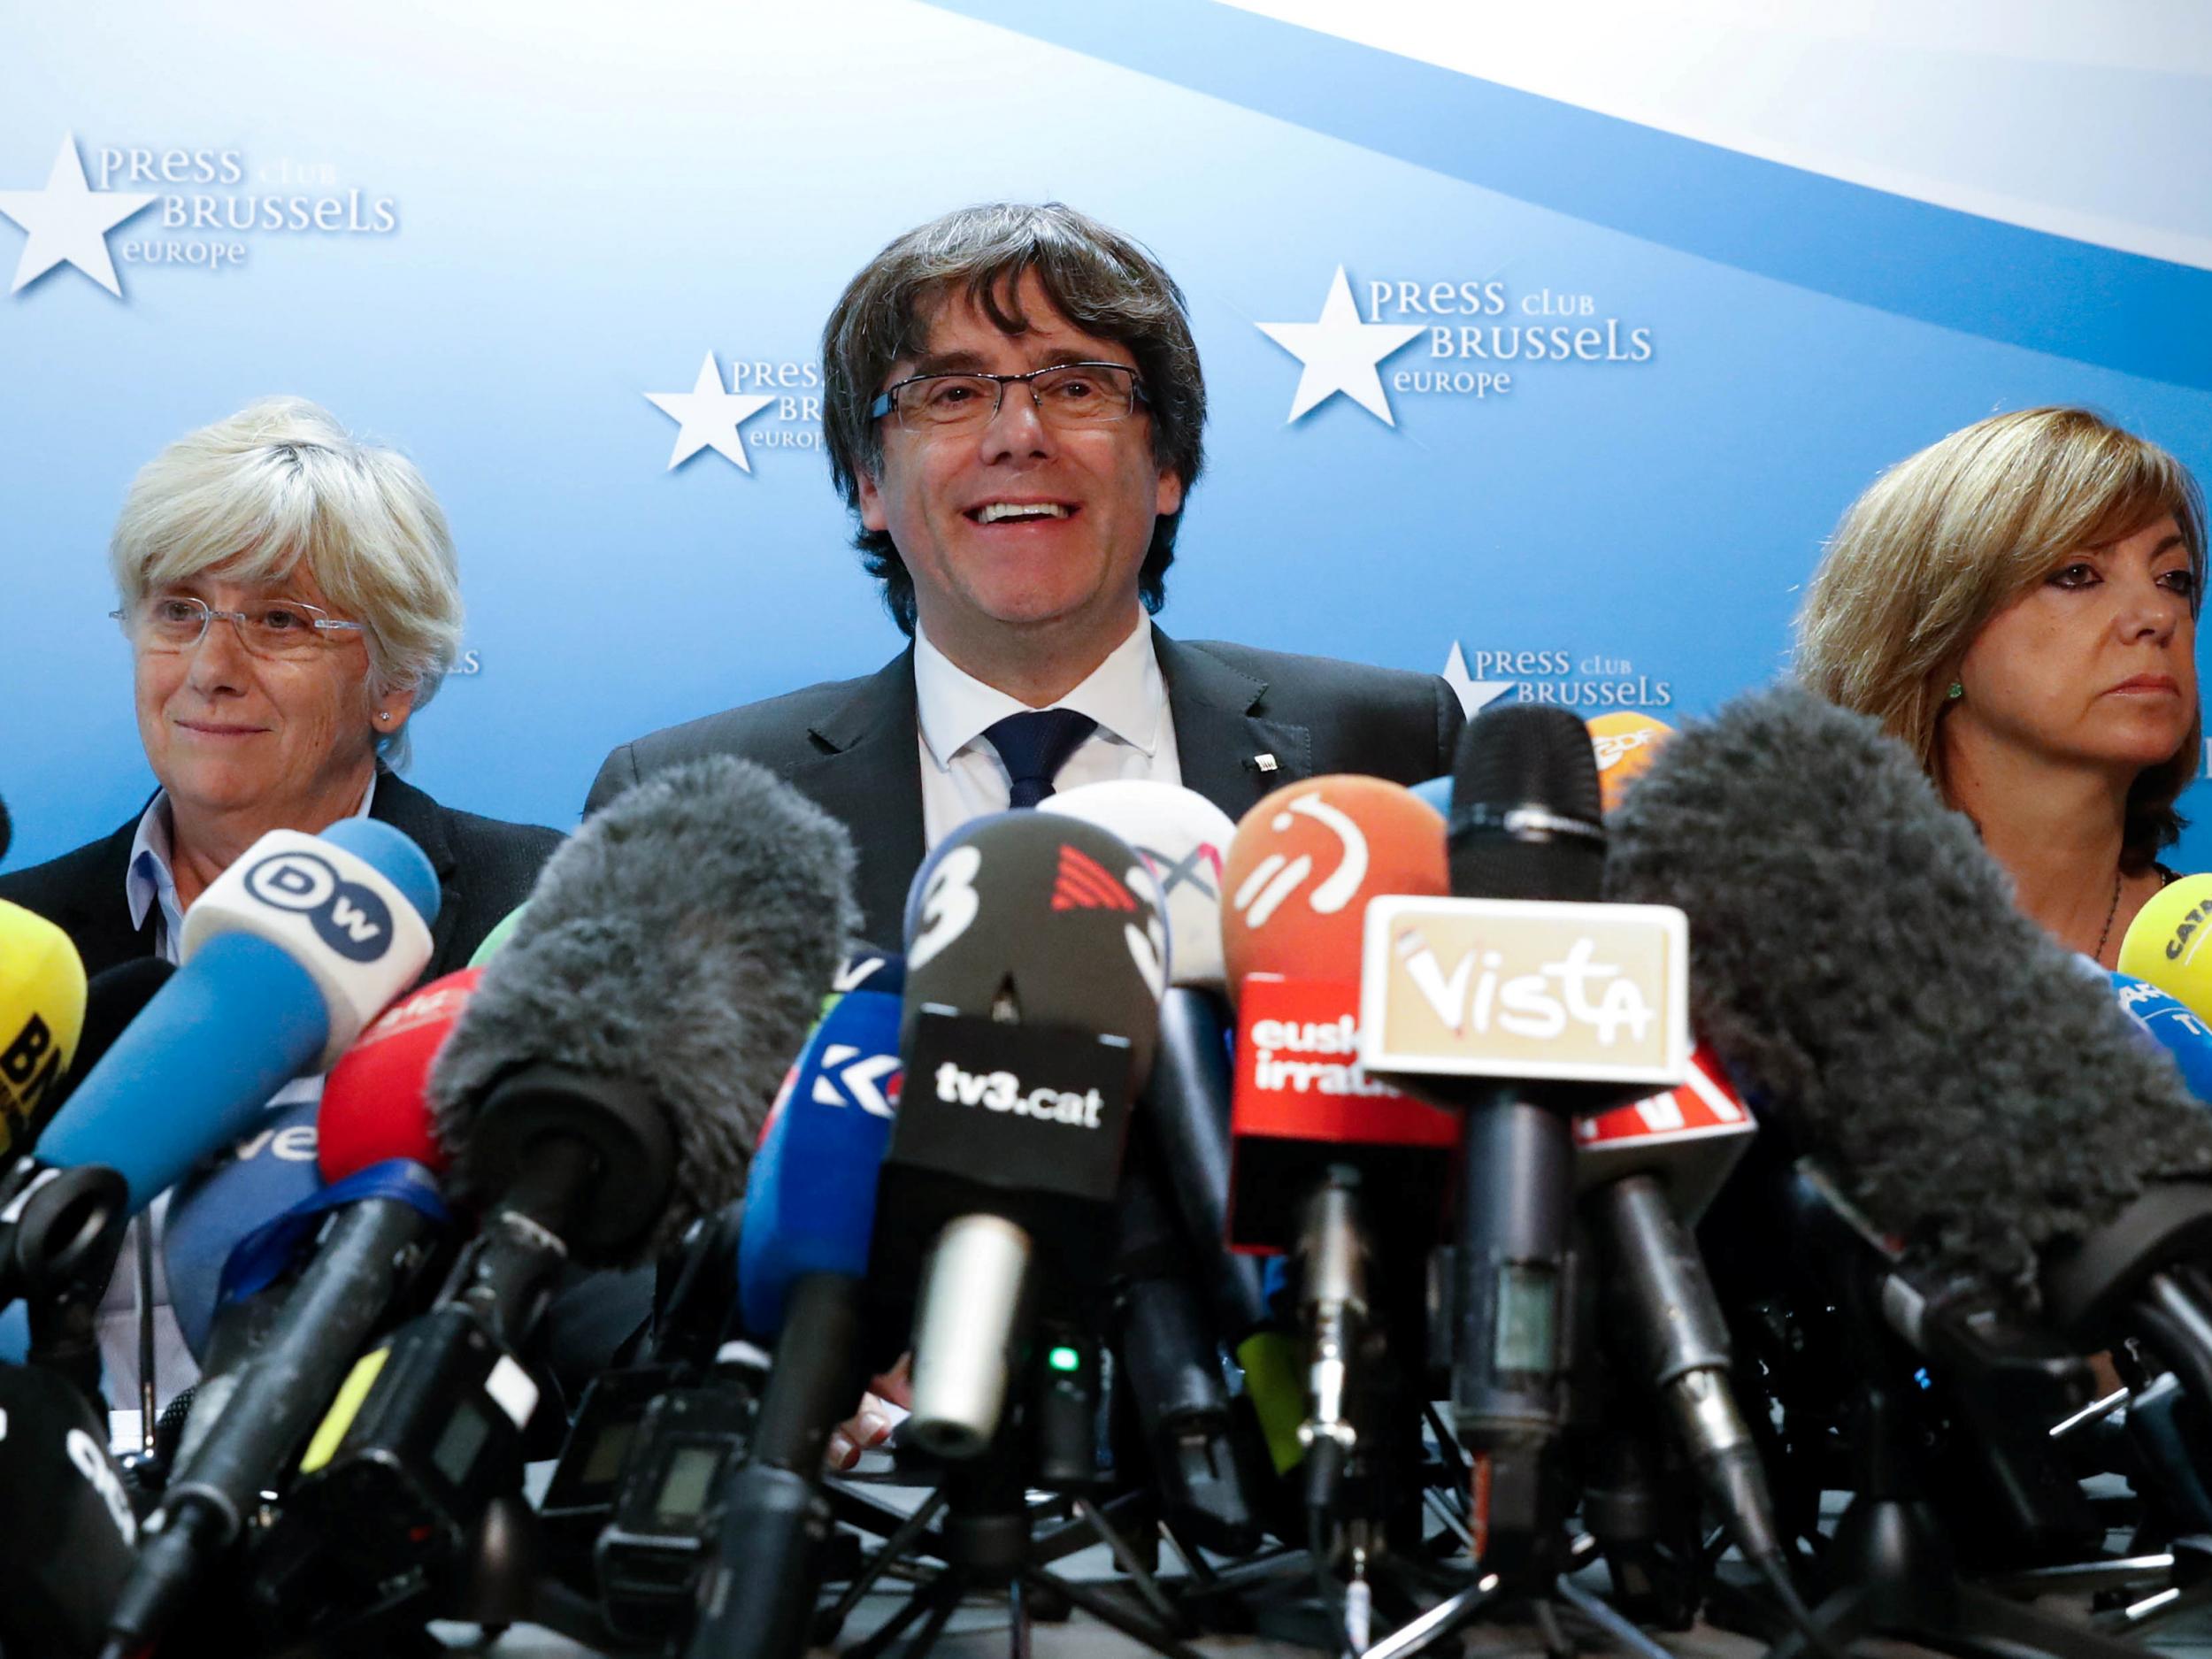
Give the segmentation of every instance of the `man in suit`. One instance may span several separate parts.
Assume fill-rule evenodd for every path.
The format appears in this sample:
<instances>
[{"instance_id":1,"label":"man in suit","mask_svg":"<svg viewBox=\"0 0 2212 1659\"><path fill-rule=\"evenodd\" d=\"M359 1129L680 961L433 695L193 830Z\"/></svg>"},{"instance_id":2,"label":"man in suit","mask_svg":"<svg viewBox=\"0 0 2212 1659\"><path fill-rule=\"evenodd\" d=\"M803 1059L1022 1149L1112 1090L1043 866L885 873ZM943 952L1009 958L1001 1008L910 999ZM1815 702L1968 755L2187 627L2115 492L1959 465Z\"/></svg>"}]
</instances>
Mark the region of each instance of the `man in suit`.
<instances>
[{"instance_id":1,"label":"man in suit","mask_svg":"<svg viewBox=\"0 0 2212 1659\"><path fill-rule=\"evenodd\" d=\"M824 420L834 480L860 521L857 546L912 646L874 675L814 687L657 733L614 750L591 788L588 812L654 769L720 752L764 764L850 827L859 853L858 886L866 938L895 947L907 887L927 849L964 820L1082 783L1133 777L1183 784L1238 818L1271 789L1316 773L1359 771L1409 784L1449 771L1463 715L1441 679L1217 642L1177 642L1146 620L1161 604L1183 503L1202 467L1204 388L1180 290L1146 250L1064 205L999 205L959 210L895 240L852 280L825 328Z\"/></svg>"}]
</instances>

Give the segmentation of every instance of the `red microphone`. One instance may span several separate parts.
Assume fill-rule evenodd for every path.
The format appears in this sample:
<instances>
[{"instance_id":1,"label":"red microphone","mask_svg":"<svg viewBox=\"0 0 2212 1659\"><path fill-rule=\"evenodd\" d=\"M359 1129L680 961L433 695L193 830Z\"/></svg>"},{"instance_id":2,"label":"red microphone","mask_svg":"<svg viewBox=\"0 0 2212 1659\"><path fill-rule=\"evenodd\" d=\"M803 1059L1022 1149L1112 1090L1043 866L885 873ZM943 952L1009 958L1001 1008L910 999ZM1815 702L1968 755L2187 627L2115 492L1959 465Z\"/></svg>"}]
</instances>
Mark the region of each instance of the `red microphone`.
<instances>
[{"instance_id":1,"label":"red microphone","mask_svg":"<svg viewBox=\"0 0 2212 1659\"><path fill-rule=\"evenodd\" d=\"M1386 1513L1394 1487L1417 1477L1417 1417L1408 1400L1376 1402L1381 1416L1356 1425L1352 1371L1363 1328L1386 1331L1407 1378L1422 1380L1424 1258L1438 1237L1460 1127L1457 1115L1408 1096L1364 1072L1358 1062L1359 965L1368 901L1386 893L1432 897L1449 893L1445 819L1403 787L1375 779L1338 774L1289 786L1260 801L1239 825L1225 863L1225 964L1237 999L1237 1056L1232 1108L1231 1243L1242 1250L1294 1253L1305 1366L1302 1392L1286 1376L1275 1385L1297 1403L1294 1438L1280 1432L1249 1361L1246 1371L1279 1468L1304 1455L1306 1507L1322 1526L1333 1524L1345 1471L1357 1456ZM1394 1265L1371 1274L1371 1256Z\"/></svg>"},{"instance_id":2,"label":"red microphone","mask_svg":"<svg viewBox=\"0 0 2212 1659\"><path fill-rule=\"evenodd\" d=\"M1367 901L1385 893L1440 897L1449 891L1443 818L1403 787L1364 776L1334 775L1290 786L1264 798L1240 822L1225 863L1223 932L1228 978L1237 998L1236 1071L1232 1110L1233 1156L1230 1239L1240 1249L1271 1255L1295 1244L1309 1190L1353 1149L1402 1215L1420 1211L1432 1226L1442 1210L1450 1150L1458 1144L1458 1118L1369 1076L1358 1064L1359 966Z\"/></svg>"},{"instance_id":3,"label":"red microphone","mask_svg":"<svg viewBox=\"0 0 2212 1659\"><path fill-rule=\"evenodd\" d=\"M442 1175L448 1166L449 1156L436 1137L427 1098L428 1076L438 1053L475 989L484 970L472 966L445 975L395 1003L368 1027L326 1075L318 1121L318 1160L325 1181L332 1184L371 1164L396 1158L406 1158Z\"/></svg>"}]
</instances>

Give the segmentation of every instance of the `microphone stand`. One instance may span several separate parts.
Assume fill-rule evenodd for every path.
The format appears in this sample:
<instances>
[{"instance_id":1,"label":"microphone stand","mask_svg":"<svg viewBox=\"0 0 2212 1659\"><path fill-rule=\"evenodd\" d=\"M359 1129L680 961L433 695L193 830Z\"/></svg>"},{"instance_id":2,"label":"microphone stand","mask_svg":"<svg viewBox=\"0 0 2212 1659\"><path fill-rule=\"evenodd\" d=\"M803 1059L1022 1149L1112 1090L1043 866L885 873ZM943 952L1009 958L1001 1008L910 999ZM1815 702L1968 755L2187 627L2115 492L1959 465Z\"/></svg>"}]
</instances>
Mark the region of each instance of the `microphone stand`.
<instances>
[{"instance_id":1,"label":"microphone stand","mask_svg":"<svg viewBox=\"0 0 2212 1659\"><path fill-rule=\"evenodd\" d=\"M1041 1463L1038 1420L1047 1415L1048 1346L1041 1341L993 1440L980 1455L952 1466L922 1508L904 1517L864 1496L844 1481L832 1481L832 1507L840 1518L884 1537L887 1542L862 1567L837 1602L816 1621L814 1640L826 1644L867 1592L891 1569L941 1563L880 1628L843 1651L845 1659L877 1659L918 1622L920 1628L902 1650L902 1659L925 1659L965 1595L976 1591L1005 1592L1012 1616L1009 1650L1014 1659L1029 1659L1032 1620L1076 1607L1164 1659L1202 1659L1182 1639L1190 1627L1118 1521L1133 1518L1148 1532L1159 1519L1151 1493L1133 1492L1101 1505L1079 1495L1071 1500L1074 1519L1041 1534L1035 1522L1060 1509L1058 1502L1033 1507L1025 1496ZM1144 1609L1133 1609L1125 1597L1050 1571L1052 1563L1100 1541L1107 1544Z\"/></svg>"}]
</instances>

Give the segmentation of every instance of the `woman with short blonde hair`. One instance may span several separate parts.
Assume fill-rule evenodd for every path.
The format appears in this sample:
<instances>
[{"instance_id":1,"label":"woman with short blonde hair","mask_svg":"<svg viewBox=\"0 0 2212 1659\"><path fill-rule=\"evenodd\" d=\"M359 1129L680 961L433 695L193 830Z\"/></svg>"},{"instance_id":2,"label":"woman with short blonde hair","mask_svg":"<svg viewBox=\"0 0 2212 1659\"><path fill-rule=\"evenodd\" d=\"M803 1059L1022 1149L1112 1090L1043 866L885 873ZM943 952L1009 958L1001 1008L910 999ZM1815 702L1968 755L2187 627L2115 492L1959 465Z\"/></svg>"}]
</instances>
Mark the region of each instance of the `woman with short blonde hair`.
<instances>
[{"instance_id":1,"label":"woman with short blonde hair","mask_svg":"<svg viewBox=\"0 0 2212 1659\"><path fill-rule=\"evenodd\" d=\"M2110 964L2135 910L2170 877L2154 861L2181 828L2173 803L2197 771L2201 737L2193 642L2205 561L2205 503L2195 480L2173 455L2081 408L2046 407L1993 417L1953 434L1886 471L1843 515L1798 617L1796 668L1806 684L1835 703L1873 716L1913 749L1948 801L1974 818L1993 853L2014 873L2020 906L2065 942Z\"/></svg>"}]
</instances>

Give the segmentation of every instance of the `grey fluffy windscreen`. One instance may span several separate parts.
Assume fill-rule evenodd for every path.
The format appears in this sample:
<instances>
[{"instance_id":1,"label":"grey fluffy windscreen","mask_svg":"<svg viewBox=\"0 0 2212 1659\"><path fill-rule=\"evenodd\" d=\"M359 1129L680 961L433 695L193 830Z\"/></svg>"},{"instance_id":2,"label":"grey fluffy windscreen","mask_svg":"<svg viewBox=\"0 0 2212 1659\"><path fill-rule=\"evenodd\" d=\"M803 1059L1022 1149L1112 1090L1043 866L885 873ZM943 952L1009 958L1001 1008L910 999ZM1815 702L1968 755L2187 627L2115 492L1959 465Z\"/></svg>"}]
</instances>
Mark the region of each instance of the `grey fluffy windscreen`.
<instances>
[{"instance_id":1,"label":"grey fluffy windscreen","mask_svg":"<svg viewBox=\"0 0 2212 1659\"><path fill-rule=\"evenodd\" d=\"M1606 891L1612 900L1677 905L1690 917L1693 1020L1798 1151L1820 1160L1878 1225L1903 1238L1916 1262L2006 1285L2032 1309L2038 1254L2094 1231L2157 1177L2212 1173L2212 1120L2191 1098L2167 1057L2138 1040L2108 989L2011 903L2009 879L1982 846L1970 820L1944 805L1909 751L1867 719L1787 687L1745 697L1672 738L1613 818Z\"/></svg>"},{"instance_id":2,"label":"grey fluffy windscreen","mask_svg":"<svg viewBox=\"0 0 2212 1659\"><path fill-rule=\"evenodd\" d=\"M492 1082L517 1064L540 1060L647 1085L666 1112L677 1145L676 1187L653 1245L671 1247L692 1220L740 1196L769 1100L810 1028L858 914L851 895L853 853L846 829L763 768L726 757L658 772L589 818L548 861L510 941L491 961L434 1065L430 1093L441 1138L453 1150L456 1190L470 1192L470 1114Z\"/></svg>"}]
</instances>

